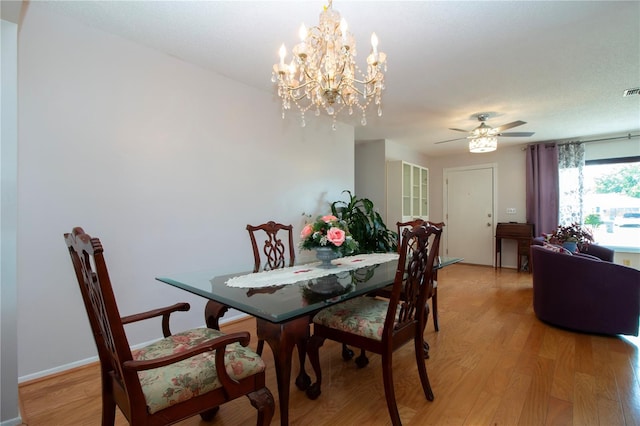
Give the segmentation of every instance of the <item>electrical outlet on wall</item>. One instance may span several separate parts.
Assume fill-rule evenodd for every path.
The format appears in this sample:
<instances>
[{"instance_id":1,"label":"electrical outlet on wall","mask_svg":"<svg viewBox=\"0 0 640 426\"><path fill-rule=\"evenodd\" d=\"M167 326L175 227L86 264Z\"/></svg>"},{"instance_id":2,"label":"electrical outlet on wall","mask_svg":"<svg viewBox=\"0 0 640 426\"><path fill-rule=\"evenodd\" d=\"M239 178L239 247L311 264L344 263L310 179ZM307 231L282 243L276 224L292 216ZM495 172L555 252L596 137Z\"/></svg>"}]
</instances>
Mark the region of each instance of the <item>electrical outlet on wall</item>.
<instances>
[{"instance_id":1,"label":"electrical outlet on wall","mask_svg":"<svg viewBox=\"0 0 640 426\"><path fill-rule=\"evenodd\" d=\"M516 214L516 208L507 208L506 211L507 214Z\"/></svg>"}]
</instances>

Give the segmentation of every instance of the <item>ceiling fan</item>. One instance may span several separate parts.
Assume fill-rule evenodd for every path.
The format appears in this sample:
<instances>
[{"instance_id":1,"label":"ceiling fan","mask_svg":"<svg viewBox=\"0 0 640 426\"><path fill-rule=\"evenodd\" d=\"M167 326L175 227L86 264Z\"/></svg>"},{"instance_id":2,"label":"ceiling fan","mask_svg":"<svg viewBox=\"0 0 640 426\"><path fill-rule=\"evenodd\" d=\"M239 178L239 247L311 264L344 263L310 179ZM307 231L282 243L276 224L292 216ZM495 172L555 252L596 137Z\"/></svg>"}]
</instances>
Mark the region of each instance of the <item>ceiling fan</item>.
<instances>
[{"instance_id":1,"label":"ceiling fan","mask_svg":"<svg viewBox=\"0 0 640 426\"><path fill-rule=\"evenodd\" d=\"M526 124L524 121L516 121L494 128L486 124L485 121L489 118L490 114L488 113L480 113L474 115L481 124L477 127L471 130L466 130L455 128L449 128L452 130L467 133L470 135L469 136L436 142L434 144L440 144L465 139L478 138L488 136L521 137L531 137L535 132L510 132L504 133L505 130Z\"/></svg>"}]
</instances>

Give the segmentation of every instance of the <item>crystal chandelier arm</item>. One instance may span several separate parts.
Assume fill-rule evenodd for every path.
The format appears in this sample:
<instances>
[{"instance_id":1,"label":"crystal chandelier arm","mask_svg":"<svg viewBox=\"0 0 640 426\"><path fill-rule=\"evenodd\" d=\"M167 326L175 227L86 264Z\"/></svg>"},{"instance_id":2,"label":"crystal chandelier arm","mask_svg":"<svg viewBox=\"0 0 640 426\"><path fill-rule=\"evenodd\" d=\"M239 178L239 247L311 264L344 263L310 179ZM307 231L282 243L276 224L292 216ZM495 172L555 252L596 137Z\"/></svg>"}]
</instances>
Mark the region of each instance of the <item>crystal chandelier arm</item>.
<instances>
[{"instance_id":1,"label":"crystal chandelier arm","mask_svg":"<svg viewBox=\"0 0 640 426\"><path fill-rule=\"evenodd\" d=\"M360 84L364 86L371 84L377 81L378 73L375 73L377 74L370 79L365 81L364 81L356 79L351 79L351 81ZM356 85L351 85L350 88L357 92L359 94L365 97L370 97L374 95L375 95L375 91L370 92L372 93L367 94L359 89ZM340 87L347 84L348 83L343 83L341 82L339 86Z\"/></svg>"},{"instance_id":2,"label":"crystal chandelier arm","mask_svg":"<svg viewBox=\"0 0 640 426\"><path fill-rule=\"evenodd\" d=\"M292 93L305 87L311 85L315 85L313 81L310 81L295 87L290 87L286 85L284 86L284 90L286 90L289 94L290 98L296 101L298 101L306 97L306 92L303 92L300 96L296 96Z\"/></svg>"}]
</instances>

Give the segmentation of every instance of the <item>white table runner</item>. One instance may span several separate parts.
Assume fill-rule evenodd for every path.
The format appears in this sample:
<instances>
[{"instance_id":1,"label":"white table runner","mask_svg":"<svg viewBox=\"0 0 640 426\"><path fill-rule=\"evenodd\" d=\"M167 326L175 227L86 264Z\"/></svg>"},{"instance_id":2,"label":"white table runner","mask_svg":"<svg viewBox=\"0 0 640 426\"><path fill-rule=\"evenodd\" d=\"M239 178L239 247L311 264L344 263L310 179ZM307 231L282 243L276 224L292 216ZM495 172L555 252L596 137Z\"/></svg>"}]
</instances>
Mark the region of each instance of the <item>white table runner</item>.
<instances>
[{"instance_id":1,"label":"white table runner","mask_svg":"<svg viewBox=\"0 0 640 426\"><path fill-rule=\"evenodd\" d=\"M337 267L328 269L323 268L319 268L320 262L316 262L297 266L243 275L231 278L226 281L226 285L231 287L252 288L270 287L268 286L291 284L303 280L307 280L373 265L399 259L398 253L373 253L371 254L364 254L339 258L331 262Z\"/></svg>"}]
</instances>

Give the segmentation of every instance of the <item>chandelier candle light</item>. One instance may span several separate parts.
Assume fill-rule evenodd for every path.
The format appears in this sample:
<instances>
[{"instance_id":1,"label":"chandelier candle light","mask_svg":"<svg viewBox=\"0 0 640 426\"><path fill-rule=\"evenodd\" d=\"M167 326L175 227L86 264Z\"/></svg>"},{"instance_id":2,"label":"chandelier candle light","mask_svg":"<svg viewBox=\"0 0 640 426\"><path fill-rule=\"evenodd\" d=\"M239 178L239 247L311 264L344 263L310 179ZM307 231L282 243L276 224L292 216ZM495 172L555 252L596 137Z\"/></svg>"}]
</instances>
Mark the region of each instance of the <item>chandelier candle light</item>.
<instances>
[{"instance_id":1,"label":"chandelier candle light","mask_svg":"<svg viewBox=\"0 0 640 426\"><path fill-rule=\"evenodd\" d=\"M384 72L386 72L386 54L377 50L378 40L374 32L371 37L372 49L367 58L367 73L363 73L355 63L356 49L355 41L348 29L347 22L340 16L339 12L332 9L332 0L321 13L319 25L308 29L302 24L299 34L302 41L293 48L293 58L289 64L284 63L287 53L284 43L279 50L280 61L273 66L272 82L277 83L279 96L282 100L282 118L287 110L291 109L291 103L295 104L301 112L301 126L305 126L305 112L314 107L316 117L323 111L333 118L332 127L335 131L337 115L346 108L349 115L353 115L354 107L362 112L361 125L366 126L366 110L373 100L378 110L378 116L382 116L382 108L381 99L384 88Z\"/></svg>"}]
</instances>

